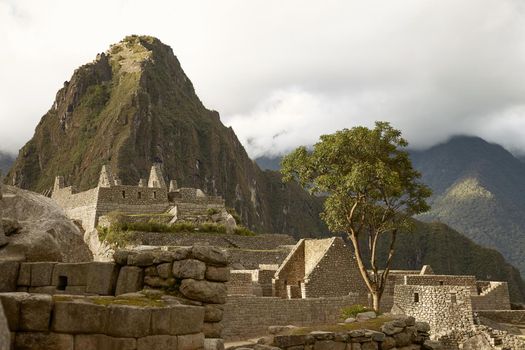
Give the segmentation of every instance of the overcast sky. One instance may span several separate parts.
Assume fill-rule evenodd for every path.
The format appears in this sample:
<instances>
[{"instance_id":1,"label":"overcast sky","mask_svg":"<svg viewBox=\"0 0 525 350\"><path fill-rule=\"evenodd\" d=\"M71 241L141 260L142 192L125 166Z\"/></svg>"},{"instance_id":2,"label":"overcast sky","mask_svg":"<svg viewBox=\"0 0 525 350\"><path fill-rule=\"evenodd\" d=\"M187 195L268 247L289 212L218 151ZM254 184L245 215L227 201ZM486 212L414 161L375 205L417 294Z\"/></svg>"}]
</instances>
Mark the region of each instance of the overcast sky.
<instances>
[{"instance_id":1,"label":"overcast sky","mask_svg":"<svg viewBox=\"0 0 525 350\"><path fill-rule=\"evenodd\" d=\"M128 34L146 34L155 36L172 47L207 108L218 110L224 123L232 126L252 157L264 154L279 154L299 145L314 143L320 135L356 125L373 125L373 120L387 120L402 131L413 147L427 147L456 134L477 135L501 144L514 152L525 153L525 9L522 0L434 0L337 1L279 0L142 1L122 0L58 1L0 0L0 148L15 152L30 138L40 118L51 106L57 91L79 65L86 63Z\"/></svg>"}]
</instances>

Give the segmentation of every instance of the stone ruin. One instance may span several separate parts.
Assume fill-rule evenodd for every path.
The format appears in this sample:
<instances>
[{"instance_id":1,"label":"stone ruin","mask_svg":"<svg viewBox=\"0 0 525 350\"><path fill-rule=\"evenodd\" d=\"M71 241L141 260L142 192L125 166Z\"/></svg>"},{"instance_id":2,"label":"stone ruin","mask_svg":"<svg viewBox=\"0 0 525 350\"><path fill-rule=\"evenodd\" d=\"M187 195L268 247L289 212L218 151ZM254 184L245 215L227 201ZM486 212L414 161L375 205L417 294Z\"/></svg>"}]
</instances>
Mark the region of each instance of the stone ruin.
<instances>
[{"instance_id":1,"label":"stone ruin","mask_svg":"<svg viewBox=\"0 0 525 350\"><path fill-rule=\"evenodd\" d=\"M67 187L63 176L57 176L51 197L62 207L68 217L80 223L86 232L92 230L102 223L107 223L106 215L113 212L123 213L127 220L133 220L134 216L141 215L140 220L145 221L162 218L167 224L181 221L200 223L211 219L215 222L225 225L229 233L236 227L235 219L226 211L224 199L219 196L208 196L200 189L184 187L179 188L175 180L171 180L167 187L160 164L153 164L148 180L140 179L137 186L124 185L112 172L109 166L102 167L97 187L83 192L78 192L71 186Z\"/></svg>"}]
</instances>

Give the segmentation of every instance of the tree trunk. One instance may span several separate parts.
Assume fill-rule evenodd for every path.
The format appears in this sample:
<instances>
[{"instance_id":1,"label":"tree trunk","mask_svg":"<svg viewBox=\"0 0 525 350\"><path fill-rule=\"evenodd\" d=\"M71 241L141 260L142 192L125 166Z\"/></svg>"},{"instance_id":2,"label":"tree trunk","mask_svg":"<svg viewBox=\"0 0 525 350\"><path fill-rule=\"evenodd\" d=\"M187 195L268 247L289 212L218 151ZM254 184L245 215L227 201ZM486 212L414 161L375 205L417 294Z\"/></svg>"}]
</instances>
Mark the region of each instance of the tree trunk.
<instances>
[{"instance_id":1,"label":"tree trunk","mask_svg":"<svg viewBox=\"0 0 525 350\"><path fill-rule=\"evenodd\" d=\"M374 311L378 314L380 310L380 301L381 297L379 292L377 291L373 291L372 293L371 291L373 302L373 307Z\"/></svg>"}]
</instances>

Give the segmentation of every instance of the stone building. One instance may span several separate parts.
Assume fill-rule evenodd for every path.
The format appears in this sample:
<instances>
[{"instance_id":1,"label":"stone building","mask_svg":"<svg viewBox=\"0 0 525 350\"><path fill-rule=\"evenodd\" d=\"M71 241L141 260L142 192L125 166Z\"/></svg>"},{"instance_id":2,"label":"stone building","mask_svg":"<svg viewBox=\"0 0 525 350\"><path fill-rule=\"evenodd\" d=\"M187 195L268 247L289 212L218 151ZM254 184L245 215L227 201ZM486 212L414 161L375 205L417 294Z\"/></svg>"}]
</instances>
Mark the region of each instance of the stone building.
<instances>
[{"instance_id":1,"label":"stone building","mask_svg":"<svg viewBox=\"0 0 525 350\"><path fill-rule=\"evenodd\" d=\"M120 180L114 176L108 166L102 166L98 186L83 192L77 192L72 186L66 187L62 176L56 176L52 197L64 210L71 219L80 221L85 230L91 230L97 226L101 217L111 212L117 211L126 214L152 214L169 213L173 216L173 220L198 221L207 216L211 212L222 215L227 225L235 226L235 220L226 212L224 199L219 196L208 196L199 189L191 188L178 188L175 180L171 180L167 187L160 165L153 164L148 181L142 178L136 186L122 184Z\"/></svg>"}]
</instances>

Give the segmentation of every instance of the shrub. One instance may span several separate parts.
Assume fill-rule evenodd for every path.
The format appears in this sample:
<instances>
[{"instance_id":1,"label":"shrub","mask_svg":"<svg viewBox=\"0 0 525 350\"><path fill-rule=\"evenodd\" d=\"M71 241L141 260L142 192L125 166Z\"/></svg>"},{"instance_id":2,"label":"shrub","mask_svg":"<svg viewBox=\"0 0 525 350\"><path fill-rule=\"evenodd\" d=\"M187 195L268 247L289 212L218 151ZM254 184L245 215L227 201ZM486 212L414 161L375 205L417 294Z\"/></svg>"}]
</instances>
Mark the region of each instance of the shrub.
<instances>
[{"instance_id":1,"label":"shrub","mask_svg":"<svg viewBox=\"0 0 525 350\"><path fill-rule=\"evenodd\" d=\"M208 208L207 211L207 215L210 216L214 215L219 213L219 210L215 208Z\"/></svg>"},{"instance_id":2,"label":"shrub","mask_svg":"<svg viewBox=\"0 0 525 350\"><path fill-rule=\"evenodd\" d=\"M234 234L244 236L254 236L256 235L255 232L254 232L243 226L237 226L234 231Z\"/></svg>"},{"instance_id":3,"label":"shrub","mask_svg":"<svg viewBox=\"0 0 525 350\"><path fill-rule=\"evenodd\" d=\"M122 230L112 225L111 227L97 227L98 235L100 240L105 242L112 246L117 248L121 248L125 247L132 242L132 237L130 233Z\"/></svg>"},{"instance_id":4,"label":"shrub","mask_svg":"<svg viewBox=\"0 0 525 350\"><path fill-rule=\"evenodd\" d=\"M341 315L342 319L345 319L351 317L356 317L357 314L364 312L370 311L372 310L362 305L357 304L347 307L341 309Z\"/></svg>"}]
</instances>

